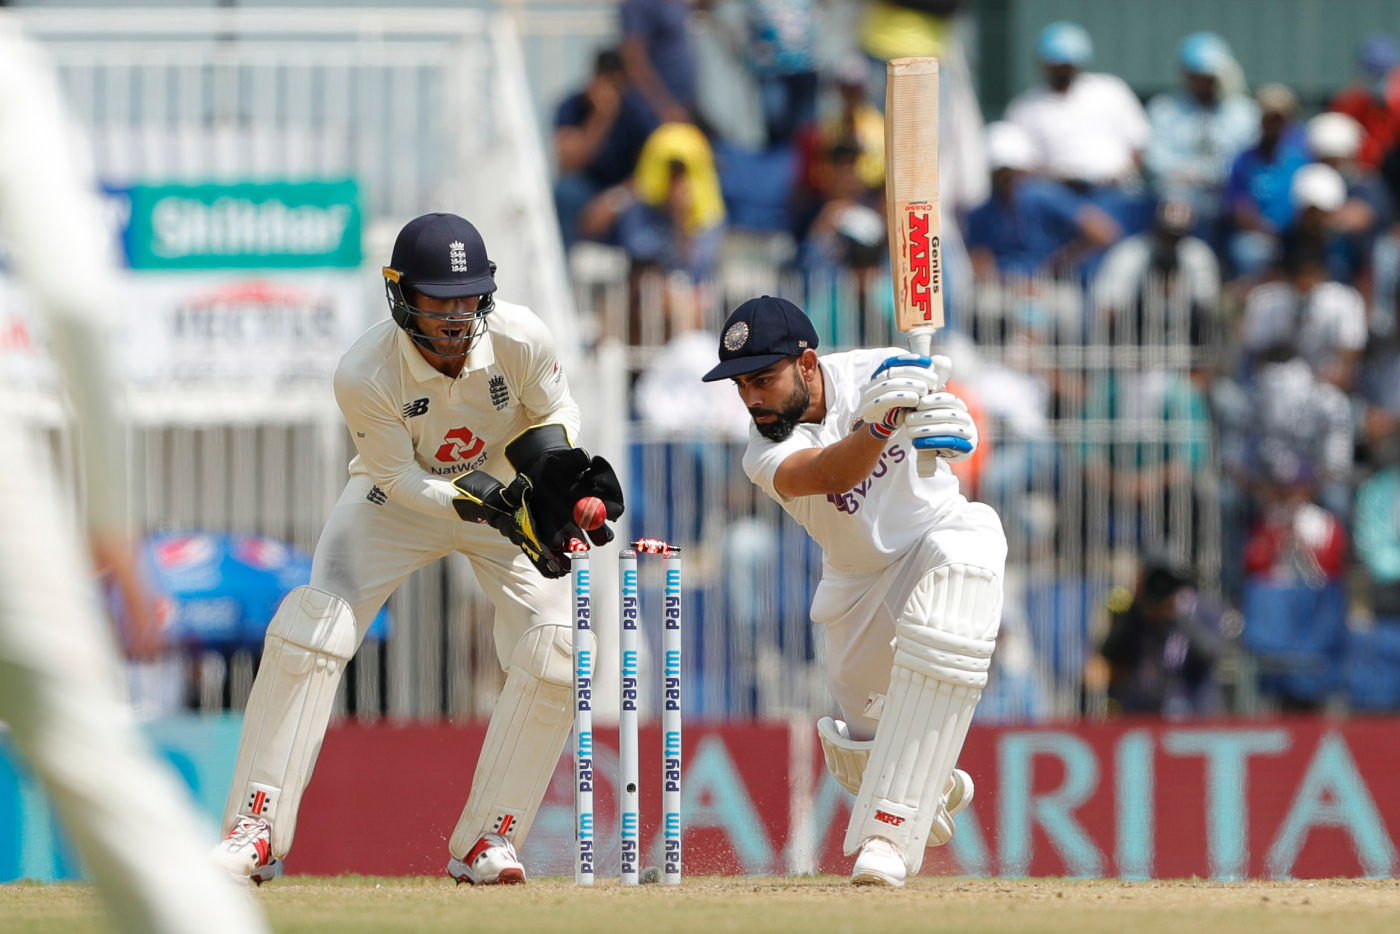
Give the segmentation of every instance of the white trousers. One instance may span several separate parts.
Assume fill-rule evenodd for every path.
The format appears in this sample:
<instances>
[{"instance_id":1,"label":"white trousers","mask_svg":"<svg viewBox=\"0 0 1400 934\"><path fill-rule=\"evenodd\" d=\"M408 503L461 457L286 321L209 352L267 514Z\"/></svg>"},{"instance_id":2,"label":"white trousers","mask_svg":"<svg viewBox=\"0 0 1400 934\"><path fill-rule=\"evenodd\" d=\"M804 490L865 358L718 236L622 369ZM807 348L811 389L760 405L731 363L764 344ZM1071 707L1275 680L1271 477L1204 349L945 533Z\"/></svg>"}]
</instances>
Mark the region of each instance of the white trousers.
<instances>
[{"instance_id":1,"label":"white trousers","mask_svg":"<svg viewBox=\"0 0 1400 934\"><path fill-rule=\"evenodd\" d=\"M884 694L888 690L894 659L895 624L911 592L927 571L948 564L964 564L985 568L1003 578L1008 545L999 519L992 507L979 503L967 503L955 518L930 531L912 549L879 574L859 577L823 576L812 601L811 619L825 625L829 688L842 710L853 739L864 740L874 737L877 721L863 715L870 694Z\"/></svg>"},{"instance_id":2,"label":"white trousers","mask_svg":"<svg viewBox=\"0 0 1400 934\"><path fill-rule=\"evenodd\" d=\"M568 579L544 579L520 550L490 526L427 515L378 496L371 497L372 484L366 478L352 477L330 516L315 551L310 585L341 597L352 607L361 640L392 591L411 573L457 550L468 557L482 590L495 606L494 638L500 666L506 670L517 640L532 626L548 623L569 625L571 620L571 595Z\"/></svg>"},{"instance_id":3,"label":"white trousers","mask_svg":"<svg viewBox=\"0 0 1400 934\"><path fill-rule=\"evenodd\" d=\"M268 930L249 898L209 861L202 828L186 790L169 768L157 762L139 731L121 686L122 671L83 547L50 477L14 419L0 416L0 718L9 724L15 744L30 763L60 814L119 929L134 934L259 934Z\"/></svg>"}]
</instances>

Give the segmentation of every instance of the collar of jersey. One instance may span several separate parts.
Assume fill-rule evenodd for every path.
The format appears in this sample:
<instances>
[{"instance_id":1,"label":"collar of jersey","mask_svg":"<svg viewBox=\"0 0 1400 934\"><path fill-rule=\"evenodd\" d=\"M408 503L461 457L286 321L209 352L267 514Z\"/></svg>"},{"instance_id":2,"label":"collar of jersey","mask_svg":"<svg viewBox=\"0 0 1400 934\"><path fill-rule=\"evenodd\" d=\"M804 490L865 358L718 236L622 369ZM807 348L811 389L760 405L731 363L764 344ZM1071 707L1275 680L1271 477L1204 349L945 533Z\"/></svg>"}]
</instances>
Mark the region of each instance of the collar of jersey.
<instances>
[{"instance_id":1,"label":"collar of jersey","mask_svg":"<svg viewBox=\"0 0 1400 934\"><path fill-rule=\"evenodd\" d=\"M427 383L435 378L449 379L430 365L418 351L415 343L404 329L397 328L397 337L399 348L407 363L410 373L418 383ZM486 368L495 362L489 328L477 341L466 357L460 378L472 371Z\"/></svg>"}]
</instances>

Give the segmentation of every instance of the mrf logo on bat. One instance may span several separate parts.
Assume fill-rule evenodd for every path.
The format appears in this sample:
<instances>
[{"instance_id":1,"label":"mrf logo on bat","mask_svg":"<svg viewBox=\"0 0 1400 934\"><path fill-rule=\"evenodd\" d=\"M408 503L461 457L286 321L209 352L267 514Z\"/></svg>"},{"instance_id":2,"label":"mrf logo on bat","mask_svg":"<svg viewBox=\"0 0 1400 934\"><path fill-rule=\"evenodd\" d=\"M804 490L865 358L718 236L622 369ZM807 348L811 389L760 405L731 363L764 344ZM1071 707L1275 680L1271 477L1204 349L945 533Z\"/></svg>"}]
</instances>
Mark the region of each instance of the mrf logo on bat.
<instances>
[{"instance_id":1,"label":"mrf logo on bat","mask_svg":"<svg viewBox=\"0 0 1400 934\"><path fill-rule=\"evenodd\" d=\"M924 321L933 322L933 296L939 293L941 272L939 236L930 234L930 216L936 208L928 202L914 202L906 205L900 213L900 234L899 241L904 260L903 268L907 270L901 290Z\"/></svg>"}]
</instances>

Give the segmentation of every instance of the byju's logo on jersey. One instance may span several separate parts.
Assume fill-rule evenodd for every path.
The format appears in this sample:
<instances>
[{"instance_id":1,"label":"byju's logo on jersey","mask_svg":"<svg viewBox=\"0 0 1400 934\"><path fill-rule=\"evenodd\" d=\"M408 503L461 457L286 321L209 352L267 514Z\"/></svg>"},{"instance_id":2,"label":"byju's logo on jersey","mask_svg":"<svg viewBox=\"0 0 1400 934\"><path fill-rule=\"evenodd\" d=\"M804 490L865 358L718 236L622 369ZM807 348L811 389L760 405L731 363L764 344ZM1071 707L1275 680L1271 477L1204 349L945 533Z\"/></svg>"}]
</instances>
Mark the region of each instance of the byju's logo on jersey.
<instances>
[{"instance_id":1,"label":"byju's logo on jersey","mask_svg":"<svg viewBox=\"0 0 1400 934\"><path fill-rule=\"evenodd\" d=\"M491 401L497 410L505 409L509 401L509 390L503 376L497 375L491 377L488 384Z\"/></svg>"},{"instance_id":2,"label":"byju's logo on jersey","mask_svg":"<svg viewBox=\"0 0 1400 934\"><path fill-rule=\"evenodd\" d=\"M459 241L453 241L449 246L449 254L452 272L467 272L467 261L464 244Z\"/></svg>"},{"instance_id":3,"label":"byju's logo on jersey","mask_svg":"<svg viewBox=\"0 0 1400 934\"><path fill-rule=\"evenodd\" d=\"M450 463L462 460L469 460L480 454L484 447L484 441L476 437L466 426L445 432L445 443L441 445L436 453L436 459L444 463Z\"/></svg>"},{"instance_id":4,"label":"byju's logo on jersey","mask_svg":"<svg viewBox=\"0 0 1400 934\"><path fill-rule=\"evenodd\" d=\"M420 416L427 413L429 406L429 398L424 397L405 404L402 409L404 419Z\"/></svg>"}]
</instances>

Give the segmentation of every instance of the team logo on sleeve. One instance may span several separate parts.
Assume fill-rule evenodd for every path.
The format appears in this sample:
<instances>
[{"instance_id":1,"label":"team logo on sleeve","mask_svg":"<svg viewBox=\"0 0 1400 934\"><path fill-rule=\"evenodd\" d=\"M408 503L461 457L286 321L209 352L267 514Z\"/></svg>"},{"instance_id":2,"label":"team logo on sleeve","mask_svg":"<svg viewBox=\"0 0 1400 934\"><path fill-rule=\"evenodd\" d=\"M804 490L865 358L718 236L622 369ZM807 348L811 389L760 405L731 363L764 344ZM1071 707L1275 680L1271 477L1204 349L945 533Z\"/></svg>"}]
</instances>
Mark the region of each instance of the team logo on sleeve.
<instances>
[{"instance_id":1,"label":"team logo on sleeve","mask_svg":"<svg viewBox=\"0 0 1400 934\"><path fill-rule=\"evenodd\" d=\"M497 410L502 410L506 408L509 402L509 390L503 376L495 375L490 378L488 385L491 401Z\"/></svg>"},{"instance_id":2,"label":"team logo on sleeve","mask_svg":"<svg viewBox=\"0 0 1400 934\"><path fill-rule=\"evenodd\" d=\"M741 321L732 325L726 332L723 339L725 348L730 351L738 351L745 343L749 335L749 327L747 322Z\"/></svg>"},{"instance_id":3,"label":"team logo on sleeve","mask_svg":"<svg viewBox=\"0 0 1400 934\"><path fill-rule=\"evenodd\" d=\"M462 427L445 432L444 442L439 448L435 455L437 460L444 463L451 463L464 460L470 460L480 454L484 447L484 441L476 436L466 427Z\"/></svg>"},{"instance_id":4,"label":"team logo on sleeve","mask_svg":"<svg viewBox=\"0 0 1400 934\"><path fill-rule=\"evenodd\" d=\"M405 404L402 409L404 419L420 416L427 413L429 406L429 398L424 397Z\"/></svg>"}]
</instances>

